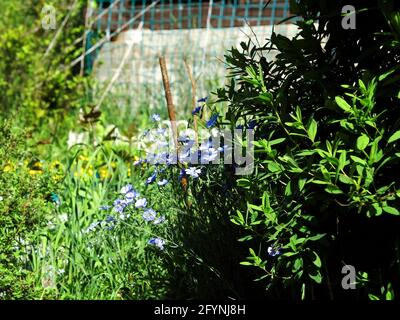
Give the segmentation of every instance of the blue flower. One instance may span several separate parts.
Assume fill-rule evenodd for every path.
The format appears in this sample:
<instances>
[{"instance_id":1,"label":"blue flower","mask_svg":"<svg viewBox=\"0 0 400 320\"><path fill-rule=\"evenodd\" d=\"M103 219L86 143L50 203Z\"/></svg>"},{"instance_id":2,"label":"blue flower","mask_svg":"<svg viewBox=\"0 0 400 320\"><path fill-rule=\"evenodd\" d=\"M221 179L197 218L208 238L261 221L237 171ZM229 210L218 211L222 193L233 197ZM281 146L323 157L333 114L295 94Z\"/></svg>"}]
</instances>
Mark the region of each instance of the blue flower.
<instances>
[{"instance_id":1,"label":"blue flower","mask_svg":"<svg viewBox=\"0 0 400 320\"><path fill-rule=\"evenodd\" d=\"M162 135L164 135L166 131L166 128L160 128L156 130L157 134Z\"/></svg>"},{"instance_id":2,"label":"blue flower","mask_svg":"<svg viewBox=\"0 0 400 320\"><path fill-rule=\"evenodd\" d=\"M201 106L197 106L196 108L192 110L192 115L198 114L201 110L202 107Z\"/></svg>"},{"instance_id":3,"label":"blue flower","mask_svg":"<svg viewBox=\"0 0 400 320\"><path fill-rule=\"evenodd\" d=\"M103 205L105 206L102 206L98 209L101 210L108 210L113 206Z\"/></svg>"},{"instance_id":4,"label":"blue flower","mask_svg":"<svg viewBox=\"0 0 400 320\"><path fill-rule=\"evenodd\" d=\"M168 180L166 179L164 179L160 181L157 183L159 186L165 186L168 182Z\"/></svg>"},{"instance_id":5,"label":"blue flower","mask_svg":"<svg viewBox=\"0 0 400 320\"><path fill-rule=\"evenodd\" d=\"M157 172L156 171L147 179L146 184L150 184L154 182L155 181L157 176Z\"/></svg>"},{"instance_id":6,"label":"blue flower","mask_svg":"<svg viewBox=\"0 0 400 320\"><path fill-rule=\"evenodd\" d=\"M94 231L100 223L101 222L98 221L91 223L89 227L86 229L86 233Z\"/></svg>"},{"instance_id":7,"label":"blue flower","mask_svg":"<svg viewBox=\"0 0 400 320\"><path fill-rule=\"evenodd\" d=\"M200 173L201 173L201 169L195 168L196 167L191 167L185 170L186 174L190 175L193 178L198 178Z\"/></svg>"},{"instance_id":8,"label":"blue flower","mask_svg":"<svg viewBox=\"0 0 400 320\"><path fill-rule=\"evenodd\" d=\"M134 190L131 191L125 194L125 202L128 204L133 202L134 198L136 198L139 194Z\"/></svg>"},{"instance_id":9,"label":"blue flower","mask_svg":"<svg viewBox=\"0 0 400 320\"><path fill-rule=\"evenodd\" d=\"M157 246L160 250L164 250L164 246L165 242L163 239L157 237L155 238L151 238L148 242L149 244Z\"/></svg>"},{"instance_id":10,"label":"blue flower","mask_svg":"<svg viewBox=\"0 0 400 320\"><path fill-rule=\"evenodd\" d=\"M157 214L153 209L149 208L150 209L145 210L142 216L145 221L147 222L152 221L156 218Z\"/></svg>"},{"instance_id":11,"label":"blue flower","mask_svg":"<svg viewBox=\"0 0 400 320\"><path fill-rule=\"evenodd\" d=\"M164 216L160 216L159 218L155 219L153 223L156 224L154 225L160 224L164 222L166 220Z\"/></svg>"},{"instance_id":12,"label":"blue flower","mask_svg":"<svg viewBox=\"0 0 400 320\"><path fill-rule=\"evenodd\" d=\"M217 112L217 114L213 114L210 119L206 122L206 127L209 128L213 127L216 123L219 115Z\"/></svg>"},{"instance_id":13,"label":"blue flower","mask_svg":"<svg viewBox=\"0 0 400 320\"><path fill-rule=\"evenodd\" d=\"M135 207L138 208L142 208L147 206L147 199L145 198L142 198L138 199L135 203Z\"/></svg>"},{"instance_id":14,"label":"blue flower","mask_svg":"<svg viewBox=\"0 0 400 320\"><path fill-rule=\"evenodd\" d=\"M131 184L127 184L127 185L121 188L120 193L124 195L128 193L129 192L133 191L133 188Z\"/></svg>"},{"instance_id":15,"label":"blue flower","mask_svg":"<svg viewBox=\"0 0 400 320\"><path fill-rule=\"evenodd\" d=\"M114 211L120 213L124 212L125 206L121 204L119 204L114 207Z\"/></svg>"},{"instance_id":16,"label":"blue flower","mask_svg":"<svg viewBox=\"0 0 400 320\"><path fill-rule=\"evenodd\" d=\"M281 249L280 248L276 249L275 248L270 246L271 247L268 247L267 251L269 255L273 257L281 255L281 251L280 251Z\"/></svg>"},{"instance_id":17,"label":"blue flower","mask_svg":"<svg viewBox=\"0 0 400 320\"><path fill-rule=\"evenodd\" d=\"M161 119L159 114L153 114L151 117L152 120L156 122L160 121Z\"/></svg>"},{"instance_id":18,"label":"blue flower","mask_svg":"<svg viewBox=\"0 0 400 320\"><path fill-rule=\"evenodd\" d=\"M219 147L216 149L221 152L221 153L225 151L225 150L229 148L229 146L227 145L223 145L225 146Z\"/></svg>"},{"instance_id":19,"label":"blue flower","mask_svg":"<svg viewBox=\"0 0 400 320\"><path fill-rule=\"evenodd\" d=\"M208 97L204 97L197 100L198 103L205 102L207 101Z\"/></svg>"},{"instance_id":20,"label":"blue flower","mask_svg":"<svg viewBox=\"0 0 400 320\"><path fill-rule=\"evenodd\" d=\"M123 212L128 203L124 200L119 199L115 200L113 204L114 206L113 210L116 212L121 213Z\"/></svg>"},{"instance_id":21,"label":"blue flower","mask_svg":"<svg viewBox=\"0 0 400 320\"><path fill-rule=\"evenodd\" d=\"M109 215L108 214L105 220L106 223L111 223L116 221L116 220L113 216Z\"/></svg>"}]
</instances>

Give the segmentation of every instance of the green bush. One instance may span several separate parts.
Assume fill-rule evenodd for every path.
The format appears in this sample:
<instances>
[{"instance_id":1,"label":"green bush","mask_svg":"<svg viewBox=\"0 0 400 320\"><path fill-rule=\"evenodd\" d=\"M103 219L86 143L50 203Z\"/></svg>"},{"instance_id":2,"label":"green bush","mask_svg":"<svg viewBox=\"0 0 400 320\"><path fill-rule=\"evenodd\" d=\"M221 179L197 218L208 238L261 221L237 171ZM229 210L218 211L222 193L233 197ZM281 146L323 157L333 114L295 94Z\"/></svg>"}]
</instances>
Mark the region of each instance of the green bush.
<instances>
[{"instance_id":1,"label":"green bush","mask_svg":"<svg viewBox=\"0 0 400 320\"><path fill-rule=\"evenodd\" d=\"M76 108L83 106L84 86L86 79L78 75L78 70L69 67L70 62L82 53L82 48L73 42L83 34L82 17L82 12L85 1L79 1L76 7L72 10L66 26L59 34L56 30L43 30L41 23L43 17L41 11L45 4L43 1L32 1L21 3L13 1L7 1L1 6L5 13L0 22L0 54L3 58L0 62L0 90L2 94L0 98L0 117L5 118L18 118L22 127L37 128L45 125L48 129L47 138L56 139L59 131L70 124L64 120L66 116L75 115ZM48 1L47 4L53 4L56 10L57 28L61 27L61 22L69 12L69 6L55 1Z\"/></svg>"},{"instance_id":2,"label":"green bush","mask_svg":"<svg viewBox=\"0 0 400 320\"><path fill-rule=\"evenodd\" d=\"M395 173L399 163L399 105L400 94L399 67L400 49L399 42L400 12L394 10L394 1L381 1L376 8L373 1L358 3L356 30L344 30L341 26L341 9L346 3L339 1L305 1L292 1L291 11L302 18L297 24L300 32L292 40L275 33L264 47L242 42L242 50L234 49L226 57L231 69L231 82L226 88L218 90L219 99L230 103L226 118L234 125L239 121L256 120L256 174L236 180L248 204L246 211L238 210L231 220L242 227L245 239L258 242L249 246L250 254L242 264L260 268L259 279L263 280L270 296L274 298L314 299L319 298L393 298L394 291L398 296L399 252L400 203L399 180ZM356 290L343 290L341 283L344 276L341 272L343 265L353 265L357 273ZM268 62L264 53L277 51L276 59Z\"/></svg>"},{"instance_id":3,"label":"green bush","mask_svg":"<svg viewBox=\"0 0 400 320\"><path fill-rule=\"evenodd\" d=\"M29 267L29 255L34 248L38 229L46 225L46 216L50 213L53 206L48 199L54 184L49 172L44 172L33 167L36 162L35 158L25 150L25 137L23 132L13 132L10 125L2 122L0 129L0 240L1 244L0 251L0 288L1 298L15 299L22 298L35 298L35 292L33 280L34 275ZM28 167L24 164L28 162Z\"/></svg>"}]
</instances>

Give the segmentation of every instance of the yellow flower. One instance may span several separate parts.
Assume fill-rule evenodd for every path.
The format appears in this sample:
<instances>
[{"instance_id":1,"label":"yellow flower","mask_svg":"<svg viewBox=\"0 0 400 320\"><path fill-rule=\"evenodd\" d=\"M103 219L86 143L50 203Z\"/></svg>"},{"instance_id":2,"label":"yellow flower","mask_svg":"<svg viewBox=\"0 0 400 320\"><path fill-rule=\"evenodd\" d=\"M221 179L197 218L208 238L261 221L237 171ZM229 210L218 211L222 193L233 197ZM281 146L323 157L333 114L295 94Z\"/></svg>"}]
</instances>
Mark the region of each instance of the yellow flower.
<instances>
[{"instance_id":1,"label":"yellow flower","mask_svg":"<svg viewBox=\"0 0 400 320\"><path fill-rule=\"evenodd\" d=\"M74 177L82 177L84 172L82 169L83 168L78 168L80 169L74 172Z\"/></svg>"},{"instance_id":2,"label":"yellow flower","mask_svg":"<svg viewBox=\"0 0 400 320\"><path fill-rule=\"evenodd\" d=\"M132 176L131 175L131 170L132 169L128 168L128 177Z\"/></svg>"},{"instance_id":3,"label":"yellow flower","mask_svg":"<svg viewBox=\"0 0 400 320\"><path fill-rule=\"evenodd\" d=\"M8 162L8 164L7 162L3 169L4 172L11 172L15 170L14 165L12 163Z\"/></svg>"},{"instance_id":4,"label":"yellow flower","mask_svg":"<svg viewBox=\"0 0 400 320\"><path fill-rule=\"evenodd\" d=\"M58 174L52 176L53 181L58 182L60 182L62 180L63 176Z\"/></svg>"},{"instance_id":5,"label":"yellow flower","mask_svg":"<svg viewBox=\"0 0 400 320\"><path fill-rule=\"evenodd\" d=\"M107 168L105 167L103 167L99 169L99 172L101 179L105 179L109 177L111 177L110 173L109 173Z\"/></svg>"},{"instance_id":6,"label":"yellow flower","mask_svg":"<svg viewBox=\"0 0 400 320\"><path fill-rule=\"evenodd\" d=\"M42 163L37 161L37 162L34 163L32 167L32 171L33 170L41 171L43 167L43 164Z\"/></svg>"},{"instance_id":7,"label":"yellow flower","mask_svg":"<svg viewBox=\"0 0 400 320\"><path fill-rule=\"evenodd\" d=\"M31 169L30 171L29 169L29 173L31 176L38 175L42 174L44 172L41 170L35 170Z\"/></svg>"},{"instance_id":8,"label":"yellow flower","mask_svg":"<svg viewBox=\"0 0 400 320\"><path fill-rule=\"evenodd\" d=\"M55 169L57 170L62 168L62 165L60 161L55 160L55 161L52 162L50 167L52 168L50 169Z\"/></svg>"},{"instance_id":9,"label":"yellow flower","mask_svg":"<svg viewBox=\"0 0 400 320\"><path fill-rule=\"evenodd\" d=\"M89 158L87 156L81 155L79 156L79 160L84 161L89 161Z\"/></svg>"}]
</instances>

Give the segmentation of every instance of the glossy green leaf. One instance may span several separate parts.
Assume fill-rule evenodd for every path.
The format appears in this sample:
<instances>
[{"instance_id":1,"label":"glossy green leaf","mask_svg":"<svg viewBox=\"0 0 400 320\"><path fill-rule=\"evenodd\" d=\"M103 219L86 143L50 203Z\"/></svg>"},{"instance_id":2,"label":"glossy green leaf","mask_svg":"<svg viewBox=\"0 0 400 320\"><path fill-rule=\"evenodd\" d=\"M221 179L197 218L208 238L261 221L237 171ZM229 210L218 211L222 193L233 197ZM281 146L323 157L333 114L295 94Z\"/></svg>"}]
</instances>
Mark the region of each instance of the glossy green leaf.
<instances>
[{"instance_id":1,"label":"glossy green leaf","mask_svg":"<svg viewBox=\"0 0 400 320\"><path fill-rule=\"evenodd\" d=\"M319 268L320 268L322 264L321 261L320 257L319 256L316 252L313 252L314 257L313 264Z\"/></svg>"},{"instance_id":2,"label":"glossy green leaf","mask_svg":"<svg viewBox=\"0 0 400 320\"><path fill-rule=\"evenodd\" d=\"M393 207L389 206L383 206L382 208L384 212L394 215L400 215L400 214L399 210Z\"/></svg>"},{"instance_id":3,"label":"glossy green leaf","mask_svg":"<svg viewBox=\"0 0 400 320\"><path fill-rule=\"evenodd\" d=\"M357 140L356 145L358 150L362 151L363 150L368 146L370 140L368 136L364 134L362 134Z\"/></svg>"},{"instance_id":4,"label":"glossy green leaf","mask_svg":"<svg viewBox=\"0 0 400 320\"><path fill-rule=\"evenodd\" d=\"M396 131L389 139L388 142L389 144L394 142L398 140L399 138L400 140L400 130Z\"/></svg>"},{"instance_id":5,"label":"glossy green leaf","mask_svg":"<svg viewBox=\"0 0 400 320\"><path fill-rule=\"evenodd\" d=\"M312 119L308 128L307 131L308 136L312 142L314 142L316 137L318 124L317 123L314 119Z\"/></svg>"},{"instance_id":6,"label":"glossy green leaf","mask_svg":"<svg viewBox=\"0 0 400 320\"><path fill-rule=\"evenodd\" d=\"M352 107L342 98L338 96L335 99L336 102L339 107L343 110L348 113L352 113Z\"/></svg>"},{"instance_id":7,"label":"glossy green leaf","mask_svg":"<svg viewBox=\"0 0 400 320\"><path fill-rule=\"evenodd\" d=\"M322 277L320 272L318 271L314 274L309 274L309 277L317 283L321 283L322 281Z\"/></svg>"}]
</instances>

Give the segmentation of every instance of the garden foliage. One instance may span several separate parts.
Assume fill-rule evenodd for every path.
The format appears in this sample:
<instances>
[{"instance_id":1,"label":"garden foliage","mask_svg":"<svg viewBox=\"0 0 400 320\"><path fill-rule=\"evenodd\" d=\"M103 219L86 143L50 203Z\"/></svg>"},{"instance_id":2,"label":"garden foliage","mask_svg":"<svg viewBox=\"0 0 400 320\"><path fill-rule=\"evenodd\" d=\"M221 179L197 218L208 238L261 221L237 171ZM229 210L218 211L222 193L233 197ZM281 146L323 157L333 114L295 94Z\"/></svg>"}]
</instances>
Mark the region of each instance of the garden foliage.
<instances>
[{"instance_id":1,"label":"garden foliage","mask_svg":"<svg viewBox=\"0 0 400 320\"><path fill-rule=\"evenodd\" d=\"M293 1L291 11L303 18L297 22L300 31L293 40L274 34L265 46L252 43L241 43L242 49L234 48L226 57L230 70L231 82L226 88L218 90L218 99L229 102L227 118L233 125L239 120L256 120L256 175L236 180L248 203L247 210L238 210L231 220L244 230L245 240L258 241L249 247L250 254L242 264L260 267L260 275L273 298L340 298L344 296L369 298L390 297L400 289L394 284L399 271L397 259L399 252L400 203L399 180L395 173L399 163L399 113L400 85L399 76L400 48L399 44L400 12L395 10L393 1L354 2L357 11L357 29L345 31L341 26L341 8L348 2L336 1ZM357 271L357 289L352 292L342 290L343 265L352 265ZM268 61L263 54L271 51L277 54L275 60Z\"/></svg>"},{"instance_id":2,"label":"garden foliage","mask_svg":"<svg viewBox=\"0 0 400 320\"><path fill-rule=\"evenodd\" d=\"M45 227L47 223L47 218L53 206L50 199L51 191L55 189L55 182L53 178L57 174L57 170L49 168L44 169L41 162L26 150L25 133L19 130L12 129L10 123L2 123L0 127L0 228L0 292L2 298L33 298L38 297L34 283L34 274L29 266L29 260L28 256L35 248L34 244L40 229Z\"/></svg>"},{"instance_id":3,"label":"garden foliage","mask_svg":"<svg viewBox=\"0 0 400 320\"><path fill-rule=\"evenodd\" d=\"M36 298L49 299L126 299L191 298L328 299L392 299L399 296L400 250L400 181L397 174L400 158L400 10L393 0L365 1L291 1L291 12L297 16L298 34L292 39L273 33L270 39L244 43L226 53L227 72L226 85L207 98L199 99L188 125L209 130L204 140L196 141L179 131L178 144L168 153L161 150L166 144L166 128L159 114L153 114L148 105L135 115L104 102L102 112L93 110L90 93L85 98L84 83L91 80L78 75L79 69L68 69L68 63L82 52L74 40L82 35L81 17L84 1L71 13L69 25L49 55L45 55L55 33L33 28L13 14L19 9L35 27L39 24L42 1L27 1L25 6L6 0L4 14L0 19L0 91L0 119L14 117L16 121L1 123L0 131L0 299ZM209 137L217 131L254 129L255 141L242 141L244 147L254 145L254 172L244 176L235 175L238 164L221 163L218 157L230 151L226 141L211 146ZM351 3L356 7L356 29L343 30L341 8ZM344 290L342 269L347 265L356 269L355 290ZM69 129L79 126L88 134L81 141L77 132L69 132L69 147L66 142ZM69 9L64 7L58 18L65 18ZM188 157L201 158L200 163L192 164ZM189 156L184 151L189 144L193 147ZM74 111L82 107L80 116Z\"/></svg>"}]
</instances>

